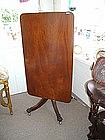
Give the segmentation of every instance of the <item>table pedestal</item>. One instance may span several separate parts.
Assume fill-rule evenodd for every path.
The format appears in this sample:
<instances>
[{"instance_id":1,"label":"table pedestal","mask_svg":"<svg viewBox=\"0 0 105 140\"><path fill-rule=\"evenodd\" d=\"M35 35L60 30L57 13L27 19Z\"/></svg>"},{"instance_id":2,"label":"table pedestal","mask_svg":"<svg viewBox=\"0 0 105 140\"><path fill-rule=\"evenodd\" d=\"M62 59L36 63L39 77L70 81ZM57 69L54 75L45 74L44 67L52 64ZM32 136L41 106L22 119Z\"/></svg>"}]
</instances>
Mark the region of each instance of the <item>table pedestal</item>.
<instances>
[{"instance_id":1,"label":"table pedestal","mask_svg":"<svg viewBox=\"0 0 105 140\"><path fill-rule=\"evenodd\" d=\"M26 110L29 115L31 115L31 112L39 108L44 104L46 103L48 99L46 99L42 98L37 104L31 107ZM62 121L63 119L60 114L55 100L51 100L53 108L54 108L55 113L57 117L57 122L58 120L59 124L62 124Z\"/></svg>"}]
</instances>

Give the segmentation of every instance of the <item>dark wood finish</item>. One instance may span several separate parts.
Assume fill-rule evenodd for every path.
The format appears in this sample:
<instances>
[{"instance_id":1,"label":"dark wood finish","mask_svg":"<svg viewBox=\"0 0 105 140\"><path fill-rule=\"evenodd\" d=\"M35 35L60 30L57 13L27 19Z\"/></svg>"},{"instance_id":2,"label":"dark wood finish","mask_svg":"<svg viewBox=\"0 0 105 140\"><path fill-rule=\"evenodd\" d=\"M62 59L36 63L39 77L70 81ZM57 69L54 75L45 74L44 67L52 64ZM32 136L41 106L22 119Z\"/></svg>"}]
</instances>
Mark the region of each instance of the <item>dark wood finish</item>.
<instances>
[{"instance_id":1,"label":"dark wood finish","mask_svg":"<svg viewBox=\"0 0 105 140\"><path fill-rule=\"evenodd\" d=\"M36 110L46 103L48 99L44 99L42 98L37 104L31 107L26 110L29 115L31 115L31 112ZM63 119L60 114L55 100L51 100L53 108L55 112L57 119L57 120L59 123L60 124L61 124Z\"/></svg>"},{"instance_id":2,"label":"dark wood finish","mask_svg":"<svg viewBox=\"0 0 105 140\"><path fill-rule=\"evenodd\" d=\"M89 127L90 132L89 132L88 136L87 134L89 140L105 140L105 111L104 109L104 111L99 111L99 106L103 107L105 109L105 90L105 86L103 86L99 84L92 80L91 80L87 82L86 85L86 90L88 95L90 99L91 105L89 116L90 117L88 117L90 121L92 124L93 125Z\"/></svg>"},{"instance_id":3,"label":"dark wood finish","mask_svg":"<svg viewBox=\"0 0 105 140\"><path fill-rule=\"evenodd\" d=\"M42 106L42 105L46 103L48 99L44 99L42 98L37 104L31 107L26 110L29 114L30 113L35 110L36 110Z\"/></svg>"},{"instance_id":4,"label":"dark wood finish","mask_svg":"<svg viewBox=\"0 0 105 140\"><path fill-rule=\"evenodd\" d=\"M53 108L54 108L55 113L57 117L57 122L58 120L60 124L61 123L63 119L60 114L55 100L51 100Z\"/></svg>"},{"instance_id":5,"label":"dark wood finish","mask_svg":"<svg viewBox=\"0 0 105 140\"><path fill-rule=\"evenodd\" d=\"M45 99L49 99L68 103L71 99L72 87L72 74L73 56L73 52L74 30L74 17L72 13L68 13L68 14L61 12L54 12L49 13L42 13L22 14L21 17L21 27L22 33L23 49L25 65L27 88L29 94L34 96L38 96Z\"/></svg>"}]
</instances>

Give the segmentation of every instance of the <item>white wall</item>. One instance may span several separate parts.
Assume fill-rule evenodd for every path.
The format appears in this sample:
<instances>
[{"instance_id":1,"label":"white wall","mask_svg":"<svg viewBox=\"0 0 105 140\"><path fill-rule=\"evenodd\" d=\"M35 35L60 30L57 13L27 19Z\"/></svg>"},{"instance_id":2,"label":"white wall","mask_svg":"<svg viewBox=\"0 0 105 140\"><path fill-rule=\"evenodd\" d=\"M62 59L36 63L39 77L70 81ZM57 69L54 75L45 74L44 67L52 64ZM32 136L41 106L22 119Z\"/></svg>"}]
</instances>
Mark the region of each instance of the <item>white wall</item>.
<instances>
[{"instance_id":1,"label":"white wall","mask_svg":"<svg viewBox=\"0 0 105 140\"><path fill-rule=\"evenodd\" d=\"M73 81L72 90L75 95L79 98L86 104L89 106L90 106L89 98L88 97L86 92L85 91L85 86L84 86L87 81L91 79L91 74L90 65L89 65L80 59L79 59L75 57L74 56L73 67Z\"/></svg>"},{"instance_id":2,"label":"white wall","mask_svg":"<svg viewBox=\"0 0 105 140\"><path fill-rule=\"evenodd\" d=\"M40 0L40 9L39 10L43 12L50 12L54 11L53 2L53 0L48 0L50 1L46 0Z\"/></svg>"}]
</instances>

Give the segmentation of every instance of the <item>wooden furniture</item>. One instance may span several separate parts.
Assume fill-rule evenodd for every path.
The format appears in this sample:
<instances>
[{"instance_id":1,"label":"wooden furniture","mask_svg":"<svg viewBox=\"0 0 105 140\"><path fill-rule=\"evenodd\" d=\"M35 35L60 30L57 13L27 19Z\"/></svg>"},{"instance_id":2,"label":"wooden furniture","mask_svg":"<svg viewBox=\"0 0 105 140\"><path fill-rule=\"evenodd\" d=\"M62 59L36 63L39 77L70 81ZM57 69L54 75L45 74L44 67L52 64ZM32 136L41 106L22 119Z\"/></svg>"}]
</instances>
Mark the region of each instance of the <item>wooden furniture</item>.
<instances>
[{"instance_id":1,"label":"wooden furniture","mask_svg":"<svg viewBox=\"0 0 105 140\"><path fill-rule=\"evenodd\" d=\"M4 107L5 107L9 108L11 116L13 114L12 107L12 105L10 95L8 83L8 79L9 79L8 73L6 69L4 67L0 66L0 86L1 84L0 91L0 104Z\"/></svg>"},{"instance_id":2,"label":"wooden furniture","mask_svg":"<svg viewBox=\"0 0 105 140\"><path fill-rule=\"evenodd\" d=\"M35 96L41 97L42 98L37 105L26 110L29 113L34 110L35 110L41 106L49 99L50 99L54 108L54 110L57 116L57 119L61 124L62 118L57 108L56 101L60 101L63 102L68 103L71 101L72 85L72 75L73 55L73 51L74 29L74 17L72 13L56 12L51 12L47 13L34 13L22 14L21 17L21 28L22 34L23 48L25 67L26 74L27 88L29 94Z\"/></svg>"},{"instance_id":3,"label":"wooden furniture","mask_svg":"<svg viewBox=\"0 0 105 140\"><path fill-rule=\"evenodd\" d=\"M101 51L97 53L97 55L98 57L100 53L100 57L97 59L95 64L92 69L92 73L93 79L88 81L85 86L86 88L87 93L89 97L91 105L89 116L90 117L88 117L90 121L92 124L93 125L89 127L90 132L89 133L87 136L88 136L88 140L105 140L105 66L104 68L105 62L105 57L102 56L105 56L105 52L103 51ZM100 107L104 108L101 110L98 108ZM97 65L100 64L99 66Z\"/></svg>"}]
</instances>

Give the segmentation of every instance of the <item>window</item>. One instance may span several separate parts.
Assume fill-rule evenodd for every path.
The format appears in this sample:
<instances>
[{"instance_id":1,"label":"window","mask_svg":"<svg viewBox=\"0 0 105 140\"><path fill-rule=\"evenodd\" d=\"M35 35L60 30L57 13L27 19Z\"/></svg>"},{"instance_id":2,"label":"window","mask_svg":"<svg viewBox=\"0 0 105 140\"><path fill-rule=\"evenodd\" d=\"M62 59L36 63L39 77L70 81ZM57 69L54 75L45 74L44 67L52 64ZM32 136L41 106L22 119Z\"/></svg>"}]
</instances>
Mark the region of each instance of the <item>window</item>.
<instances>
[{"instance_id":1,"label":"window","mask_svg":"<svg viewBox=\"0 0 105 140\"><path fill-rule=\"evenodd\" d=\"M15 9L1 8L0 10L1 16L1 20L3 27L3 28L9 37L11 37L12 40L14 40L18 39L18 34L20 33L16 30L17 28L19 19L19 15L17 11Z\"/></svg>"},{"instance_id":2,"label":"window","mask_svg":"<svg viewBox=\"0 0 105 140\"><path fill-rule=\"evenodd\" d=\"M38 1L32 0L26 0L22 1L18 0L0 0L0 23L1 27L0 28L2 28L3 35L7 37L5 38L8 38L9 42L11 42L11 47L21 47L21 36L20 21L20 17L21 13L29 12L38 11ZM0 35L2 35L1 33Z\"/></svg>"}]
</instances>

